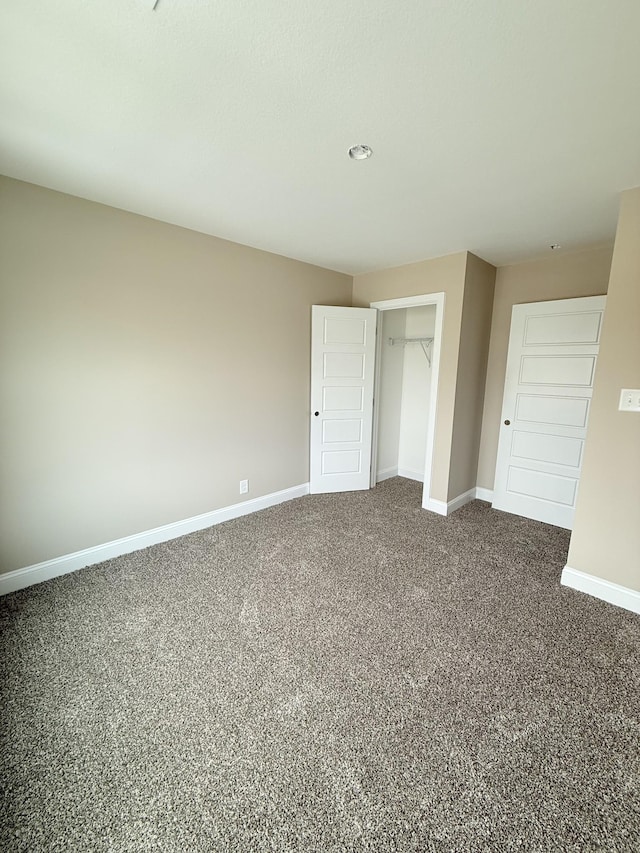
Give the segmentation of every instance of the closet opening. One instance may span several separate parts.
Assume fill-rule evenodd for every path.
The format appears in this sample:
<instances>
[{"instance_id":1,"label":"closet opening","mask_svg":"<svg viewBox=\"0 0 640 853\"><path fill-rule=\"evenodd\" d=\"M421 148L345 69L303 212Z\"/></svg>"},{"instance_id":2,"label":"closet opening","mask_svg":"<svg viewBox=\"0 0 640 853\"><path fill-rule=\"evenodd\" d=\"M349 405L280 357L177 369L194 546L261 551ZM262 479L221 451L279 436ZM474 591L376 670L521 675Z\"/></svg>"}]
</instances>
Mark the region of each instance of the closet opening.
<instances>
[{"instance_id":1,"label":"closet opening","mask_svg":"<svg viewBox=\"0 0 640 853\"><path fill-rule=\"evenodd\" d=\"M406 477L423 483L422 507L429 509L430 497L442 325L444 306L444 293L440 293L373 303L370 307L379 309L378 321L371 487L385 479L395 476Z\"/></svg>"}]
</instances>

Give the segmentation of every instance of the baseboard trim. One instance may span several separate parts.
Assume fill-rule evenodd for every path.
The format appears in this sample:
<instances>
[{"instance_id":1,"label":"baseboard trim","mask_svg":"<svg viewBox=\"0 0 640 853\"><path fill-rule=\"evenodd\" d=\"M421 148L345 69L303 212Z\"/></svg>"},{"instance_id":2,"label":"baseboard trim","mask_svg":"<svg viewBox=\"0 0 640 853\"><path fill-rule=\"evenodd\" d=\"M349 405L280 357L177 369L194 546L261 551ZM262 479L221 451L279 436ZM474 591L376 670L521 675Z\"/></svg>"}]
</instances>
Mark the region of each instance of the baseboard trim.
<instances>
[{"instance_id":1,"label":"baseboard trim","mask_svg":"<svg viewBox=\"0 0 640 853\"><path fill-rule=\"evenodd\" d=\"M423 508L443 516L447 516L448 512L447 503L431 498L427 500L426 504L423 504Z\"/></svg>"},{"instance_id":2,"label":"baseboard trim","mask_svg":"<svg viewBox=\"0 0 640 853\"><path fill-rule=\"evenodd\" d=\"M309 494L309 484L305 483L189 518L43 562L9 572L0 576L0 596L10 593L109 559L126 554L188 534L242 516Z\"/></svg>"},{"instance_id":3,"label":"baseboard trim","mask_svg":"<svg viewBox=\"0 0 640 853\"><path fill-rule=\"evenodd\" d=\"M476 489L475 487L458 496L447 503L448 514L453 512L470 502L476 499Z\"/></svg>"},{"instance_id":4,"label":"baseboard trim","mask_svg":"<svg viewBox=\"0 0 640 853\"><path fill-rule=\"evenodd\" d=\"M493 502L493 490L482 487L476 487L475 494L476 499L477 499L491 503Z\"/></svg>"},{"instance_id":5,"label":"baseboard trim","mask_svg":"<svg viewBox=\"0 0 640 853\"><path fill-rule=\"evenodd\" d=\"M562 571L561 584L640 615L640 592L616 584L572 568L567 565Z\"/></svg>"},{"instance_id":6,"label":"baseboard trim","mask_svg":"<svg viewBox=\"0 0 640 853\"><path fill-rule=\"evenodd\" d=\"M434 499L429 499L426 506L424 508L441 515L447 516L471 501L477 498L477 489L473 488L449 501L445 502Z\"/></svg>"},{"instance_id":7,"label":"baseboard trim","mask_svg":"<svg viewBox=\"0 0 640 853\"><path fill-rule=\"evenodd\" d=\"M419 482L424 482L424 472L414 471L409 469L398 467L397 471L397 475L405 478L413 480Z\"/></svg>"},{"instance_id":8,"label":"baseboard trim","mask_svg":"<svg viewBox=\"0 0 640 853\"><path fill-rule=\"evenodd\" d=\"M393 477L398 476L398 468L394 466L393 468L389 468L378 470L376 474L376 482L381 482L385 480Z\"/></svg>"}]
</instances>

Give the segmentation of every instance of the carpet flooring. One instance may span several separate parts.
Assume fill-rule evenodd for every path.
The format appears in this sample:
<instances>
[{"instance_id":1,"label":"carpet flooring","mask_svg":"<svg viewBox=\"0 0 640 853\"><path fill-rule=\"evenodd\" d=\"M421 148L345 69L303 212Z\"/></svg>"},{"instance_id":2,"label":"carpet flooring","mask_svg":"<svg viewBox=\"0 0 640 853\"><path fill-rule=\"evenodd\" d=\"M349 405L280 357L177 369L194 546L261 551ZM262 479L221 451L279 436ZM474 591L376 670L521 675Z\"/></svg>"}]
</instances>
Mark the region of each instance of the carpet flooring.
<instances>
[{"instance_id":1,"label":"carpet flooring","mask_svg":"<svg viewBox=\"0 0 640 853\"><path fill-rule=\"evenodd\" d=\"M477 500L446 519L421 510L419 484L395 477L370 492L306 497L41 584L0 599L2 658L1 851L195 851L323 851L640 851L640 617L558 585L569 539L567 531L492 510Z\"/></svg>"}]
</instances>

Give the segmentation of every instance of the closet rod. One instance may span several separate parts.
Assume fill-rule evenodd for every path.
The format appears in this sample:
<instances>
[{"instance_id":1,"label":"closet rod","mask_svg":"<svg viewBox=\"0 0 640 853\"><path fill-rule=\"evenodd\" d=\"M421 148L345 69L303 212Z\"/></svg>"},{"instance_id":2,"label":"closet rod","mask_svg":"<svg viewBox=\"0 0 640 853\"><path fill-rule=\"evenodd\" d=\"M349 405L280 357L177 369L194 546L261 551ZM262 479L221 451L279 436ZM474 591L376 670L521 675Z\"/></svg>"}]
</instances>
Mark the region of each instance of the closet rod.
<instances>
[{"instance_id":1,"label":"closet rod","mask_svg":"<svg viewBox=\"0 0 640 853\"><path fill-rule=\"evenodd\" d=\"M434 339L433 337L421 337L405 338L400 337L396 338L389 338L389 343L391 346L396 345L402 345L408 343L432 343Z\"/></svg>"},{"instance_id":2,"label":"closet rod","mask_svg":"<svg viewBox=\"0 0 640 853\"><path fill-rule=\"evenodd\" d=\"M412 338L389 338L388 341L390 346L399 345L405 345L409 343L420 343L428 363L431 367L431 359L429 353L429 346L433 343L434 337L414 337Z\"/></svg>"}]
</instances>

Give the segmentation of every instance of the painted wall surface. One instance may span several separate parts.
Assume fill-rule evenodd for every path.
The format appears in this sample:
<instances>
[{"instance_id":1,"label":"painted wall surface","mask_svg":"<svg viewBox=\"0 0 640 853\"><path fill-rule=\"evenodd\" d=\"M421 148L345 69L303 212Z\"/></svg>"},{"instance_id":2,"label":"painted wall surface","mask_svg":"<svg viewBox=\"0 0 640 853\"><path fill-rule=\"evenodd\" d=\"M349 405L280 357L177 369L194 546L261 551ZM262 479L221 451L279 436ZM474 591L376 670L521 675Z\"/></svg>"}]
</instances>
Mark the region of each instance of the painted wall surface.
<instances>
[{"instance_id":1,"label":"painted wall surface","mask_svg":"<svg viewBox=\"0 0 640 853\"><path fill-rule=\"evenodd\" d=\"M460 337L460 345L457 374L452 444L452 458L455 462L450 468L448 499L452 500L476 487L488 356L490 337L496 268L469 252L467 259Z\"/></svg>"},{"instance_id":2,"label":"painted wall surface","mask_svg":"<svg viewBox=\"0 0 640 853\"><path fill-rule=\"evenodd\" d=\"M240 502L239 479L250 478L249 499L308 481L310 310L312 303L350 305L352 278L24 183L0 179L0 377L2 400L0 513L1 569L8 571Z\"/></svg>"},{"instance_id":3,"label":"painted wall surface","mask_svg":"<svg viewBox=\"0 0 640 853\"><path fill-rule=\"evenodd\" d=\"M505 376L512 308L514 304L606 294L611 264L612 246L599 246L576 252L550 256L544 259L498 268L496 275L490 341L479 457L477 485L493 490Z\"/></svg>"},{"instance_id":4,"label":"painted wall surface","mask_svg":"<svg viewBox=\"0 0 640 853\"><path fill-rule=\"evenodd\" d=\"M431 382L431 367L420 344L409 344L404 347L402 382L402 392L398 455L398 468L422 482L424 478ZM429 305L410 308L406 310L406 337L434 337L436 306Z\"/></svg>"},{"instance_id":5,"label":"painted wall surface","mask_svg":"<svg viewBox=\"0 0 640 853\"><path fill-rule=\"evenodd\" d=\"M640 592L640 414L617 411L621 388L640 388L640 187L622 194L620 211L598 359L574 524L567 563L572 568Z\"/></svg>"},{"instance_id":6,"label":"painted wall surface","mask_svg":"<svg viewBox=\"0 0 640 853\"><path fill-rule=\"evenodd\" d=\"M371 302L430 293L445 292L445 300L436 422L434 440L434 462L432 474L431 498L442 501L447 501L450 468L453 421L464 286L467 258L466 251L456 254L403 266L356 276L353 281L353 306L368 307Z\"/></svg>"},{"instance_id":7,"label":"painted wall surface","mask_svg":"<svg viewBox=\"0 0 640 853\"><path fill-rule=\"evenodd\" d=\"M397 471L399 449L404 357L403 347L388 345L388 338L405 337L406 317L406 309L381 311L381 324L379 332L382 336L378 416L377 475L383 477L390 471Z\"/></svg>"}]
</instances>

